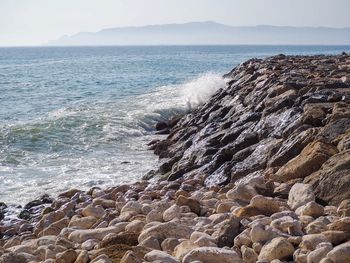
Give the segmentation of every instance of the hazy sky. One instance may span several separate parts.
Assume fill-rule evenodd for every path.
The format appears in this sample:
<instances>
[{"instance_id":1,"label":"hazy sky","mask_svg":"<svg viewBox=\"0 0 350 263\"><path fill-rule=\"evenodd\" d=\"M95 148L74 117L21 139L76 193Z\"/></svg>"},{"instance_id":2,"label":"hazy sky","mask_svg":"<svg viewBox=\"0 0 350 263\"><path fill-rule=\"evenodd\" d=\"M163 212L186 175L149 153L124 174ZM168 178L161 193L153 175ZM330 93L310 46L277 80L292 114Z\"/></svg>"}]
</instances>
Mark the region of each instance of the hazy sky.
<instances>
[{"instance_id":1,"label":"hazy sky","mask_svg":"<svg viewBox=\"0 0 350 263\"><path fill-rule=\"evenodd\" d=\"M23 45L38 45L42 44L66 34L70 35L81 31L97 31L104 28L127 26L133 26L153 24L178 23L210 20L231 25L261 25L314 26L350 27L350 0L0 0L0 46Z\"/></svg>"}]
</instances>

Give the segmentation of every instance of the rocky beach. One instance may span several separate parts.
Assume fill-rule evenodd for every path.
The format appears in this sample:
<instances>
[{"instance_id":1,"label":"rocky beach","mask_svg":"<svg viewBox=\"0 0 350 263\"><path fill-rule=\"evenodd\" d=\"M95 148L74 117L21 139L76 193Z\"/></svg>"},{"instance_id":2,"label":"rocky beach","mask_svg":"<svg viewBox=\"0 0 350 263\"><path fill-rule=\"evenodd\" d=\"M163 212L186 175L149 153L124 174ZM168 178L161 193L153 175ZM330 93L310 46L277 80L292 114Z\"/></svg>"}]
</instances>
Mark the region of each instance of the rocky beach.
<instances>
[{"instance_id":1,"label":"rocky beach","mask_svg":"<svg viewBox=\"0 0 350 263\"><path fill-rule=\"evenodd\" d=\"M16 218L7 217L10 207L0 202L0 263L131 263L152 262L187 263L284 262L317 263L350 263L350 55L344 53L340 55L294 56L279 55L264 59L251 59L241 64L224 76L227 82L226 88L220 89L206 102L188 114L157 124L159 139L149 143L150 150L159 156L159 166L145 175L136 183L111 186L105 189L94 187L87 191L80 190L78 186L65 192L54 198L46 195L27 204Z\"/></svg>"}]
</instances>

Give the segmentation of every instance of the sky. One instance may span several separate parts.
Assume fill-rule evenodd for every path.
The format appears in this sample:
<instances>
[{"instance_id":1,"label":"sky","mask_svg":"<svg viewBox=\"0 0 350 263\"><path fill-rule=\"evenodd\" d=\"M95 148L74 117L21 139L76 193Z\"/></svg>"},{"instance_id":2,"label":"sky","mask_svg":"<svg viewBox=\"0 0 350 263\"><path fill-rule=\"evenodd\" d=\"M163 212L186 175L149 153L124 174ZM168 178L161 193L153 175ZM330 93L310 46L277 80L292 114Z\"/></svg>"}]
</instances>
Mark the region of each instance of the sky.
<instances>
[{"instance_id":1,"label":"sky","mask_svg":"<svg viewBox=\"0 0 350 263\"><path fill-rule=\"evenodd\" d=\"M154 24L183 23L197 21L214 21L229 25L239 26L262 25L293 26L305 26L350 27L350 0L0 0L0 46L18 46L41 45L65 35L72 35L79 32L94 32L106 28L130 26L138 26Z\"/></svg>"}]
</instances>

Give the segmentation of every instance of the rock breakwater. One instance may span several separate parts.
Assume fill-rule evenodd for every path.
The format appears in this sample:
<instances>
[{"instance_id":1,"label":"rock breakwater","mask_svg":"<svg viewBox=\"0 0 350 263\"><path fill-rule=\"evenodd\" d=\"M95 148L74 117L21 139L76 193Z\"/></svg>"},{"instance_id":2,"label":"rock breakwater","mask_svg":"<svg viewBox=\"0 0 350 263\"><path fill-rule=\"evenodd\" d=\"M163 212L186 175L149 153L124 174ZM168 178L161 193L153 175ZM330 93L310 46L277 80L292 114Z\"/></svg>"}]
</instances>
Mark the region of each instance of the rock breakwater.
<instances>
[{"instance_id":1,"label":"rock breakwater","mask_svg":"<svg viewBox=\"0 0 350 263\"><path fill-rule=\"evenodd\" d=\"M213 263L218 262L306 262L341 263L350 261L350 55L344 54L337 56L288 56L280 55L262 60L252 59L240 65L226 75L227 87L218 91L209 101L180 119L175 119L169 124L163 123L157 127L161 134L170 133L165 139L152 142L151 147L160 158L161 162L158 170L148 174L145 178L156 177L152 180L141 180L133 184L113 186L107 189L92 188L88 192L72 189L52 200L46 196L35 202L31 202L20 220L4 221L0 224L0 262L88 263L191 262ZM7 208L3 203L0 207L0 216Z\"/></svg>"}]
</instances>

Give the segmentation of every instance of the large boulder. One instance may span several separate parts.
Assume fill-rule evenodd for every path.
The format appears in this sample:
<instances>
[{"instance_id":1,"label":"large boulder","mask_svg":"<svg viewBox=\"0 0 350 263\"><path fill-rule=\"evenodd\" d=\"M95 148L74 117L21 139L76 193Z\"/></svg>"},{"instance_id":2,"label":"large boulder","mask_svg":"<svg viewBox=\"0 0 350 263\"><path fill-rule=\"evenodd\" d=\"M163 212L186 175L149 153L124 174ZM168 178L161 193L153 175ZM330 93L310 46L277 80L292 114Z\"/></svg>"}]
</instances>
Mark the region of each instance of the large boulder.
<instances>
[{"instance_id":1,"label":"large boulder","mask_svg":"<svg viewBox=\"0 0 350 263\"><path fill-rule=\"evenodd\" d=\"M323 201L332 205L339 205L342 201L346 199L350 199L350 190L349 192L350 184L350 150L346 150L333 156L327 161L323 164L320 170L305 178L305 182L311 183L315 191L316 196Z\"/></svg>"},{"instance_id":2,"label":"large boulder","mask_svg":"<svg viewBox=\"0 0 350 263\"><path fill-rule=\"evenodd\" d=\"M333 155L337 154L337 148L333 145L324 143L320 141L316 141L307 145L302 151L299 155L292 159L286 164L279 169L273 177L273 180L280 182L285 182L292 179L299 178L304 178L319 169L325 161L326 161Z\"/></svg>"}]
</instances>

